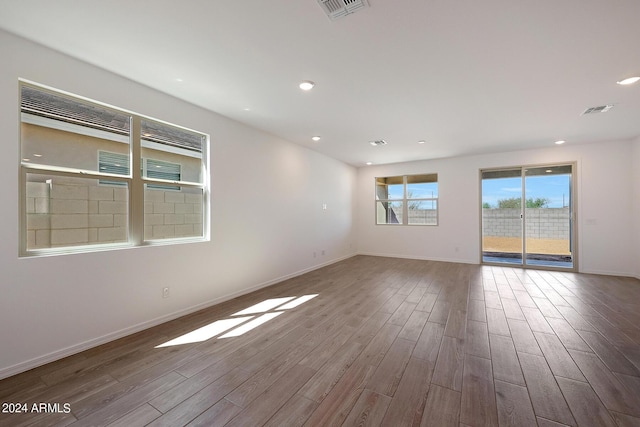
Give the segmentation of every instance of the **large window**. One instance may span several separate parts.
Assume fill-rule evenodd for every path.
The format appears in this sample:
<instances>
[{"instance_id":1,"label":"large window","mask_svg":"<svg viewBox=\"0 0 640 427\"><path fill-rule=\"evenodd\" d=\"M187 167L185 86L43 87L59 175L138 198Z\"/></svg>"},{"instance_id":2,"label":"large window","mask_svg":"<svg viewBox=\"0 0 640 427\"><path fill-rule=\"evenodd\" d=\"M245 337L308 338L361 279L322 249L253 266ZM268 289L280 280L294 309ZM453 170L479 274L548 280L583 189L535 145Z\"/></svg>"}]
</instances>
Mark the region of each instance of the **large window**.
<instances>
[{"instance_id":1,"label":"large window","mask_svg":"<svg viewBox=\"0 0 640 427\"><path fill-rule=\"evenodd\" d=\"M411 175L387 177L379 177L375 179L376 202L376 224L383 224L433 225L438 225L438 185L437 174L422 174L418 175Z\"/></svg>"},{"instance_id":2,"label":"large window","mask_svg":"<svg viewBox=\"0 0 640 427\"><path fill-rule=\"evenodd\" d=\"M202 240L208 237L207 180L208 135L203 134L25 82L20 82L21 93L20 248L21 255L38 255L59 252L75 252L119 246L145 245L154 242L169 242Z\"/></svg>"}]
</instances>

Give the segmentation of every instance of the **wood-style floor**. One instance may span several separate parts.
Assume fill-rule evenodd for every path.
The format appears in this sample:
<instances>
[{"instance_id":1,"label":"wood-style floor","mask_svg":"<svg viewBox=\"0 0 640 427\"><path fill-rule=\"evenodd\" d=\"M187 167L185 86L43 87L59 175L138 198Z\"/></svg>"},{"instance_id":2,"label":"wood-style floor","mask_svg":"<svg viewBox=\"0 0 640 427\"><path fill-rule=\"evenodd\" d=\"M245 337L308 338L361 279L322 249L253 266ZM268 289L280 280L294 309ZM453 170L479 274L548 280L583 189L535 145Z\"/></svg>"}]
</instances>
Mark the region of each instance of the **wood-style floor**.
<instances>
[{"instance_id":1,"label":"wood-style floor","mask_svg":"<svg viewBox=\"0 0 640 427\"><path fill-rule=\"evenodd\" d=\"M508 268L359 256L5 380L0 381L0 402L46 403L69 403L70 413L0 414L0 426L94 425L125 426L338 426L342 425L425 426L562 426L640 426L640 281L635 279ZM237 337L219 338L222 333L203 342L155 348L159 345L216 321L235 318L234 314L266 299L312 295L318 296L294 308L269 308L275 318Z\"/></svg>"}]
</instances>

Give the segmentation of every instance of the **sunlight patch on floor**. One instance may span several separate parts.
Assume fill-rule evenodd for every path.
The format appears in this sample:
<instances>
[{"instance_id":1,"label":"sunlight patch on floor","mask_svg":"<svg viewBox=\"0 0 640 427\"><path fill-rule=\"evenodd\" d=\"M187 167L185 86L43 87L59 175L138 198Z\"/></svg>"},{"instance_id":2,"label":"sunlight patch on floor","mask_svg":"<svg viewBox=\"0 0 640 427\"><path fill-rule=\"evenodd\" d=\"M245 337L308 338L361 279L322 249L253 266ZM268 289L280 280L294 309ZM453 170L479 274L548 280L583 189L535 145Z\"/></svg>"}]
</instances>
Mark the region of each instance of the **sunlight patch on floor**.
<instances>
[{"instance_id":1,"label":"sunlight patch on floor","mask_svg":"<svg viewBox=\"0 0 640 427\"><path fill-rule=\"evenodd\" d=\"M266 313L262 315L257 318L246 323L219 337L219 339L224 338L236 337L248 332L280 315L285 312L273 312L271 313Z\"/></svg>"},{"instance_id":2,"label":"sunlight patch on floor","mask_svg":"<svg viewBox=\"0 0 640 427\"><path fill-rule=\"evenodd\" d=\"M298 298L284 305L277 308L279 310L286 310L294 308L318 296L318 294L312 294L308 295L305 295Z\"/></svg>"},{"instance_id":3,"label":"sunlight patch on floor","mask_svg":"<svg viewBox=\"0 0 640 427\"><path fill-rule=\"evenodd\" d=\"M249 316L245 317L238 317L229 319L219 320L181 336L155 347L159 348L187 344L202 342L207 340L217 335L235 327L240 324L254 317L255 316Z\"/></svg>"},{"instance_id":4,"label":"sunlight patch on floor","mask_svg":"<svg viewBox=\"0 0 640 427\"><path fill-rule=\"evenodd\" d=\"M158 348L203 342L223 333L228 332L217 339L236 337L240 336L277 317L285 312L284 310L291 310L301 305L318 296L318 294L309 294L298 297L287 297L268 299L238 312L233 314L231 318L217 321L188 333L155 347ZM240 316L246 314L259 314L264 313L258 317L252 316Z\"/></svg>"},{"instance_id":5,"label":"sunlight patch on floor","mask_svg":"<svg viewBox=\"0 0 640 427\"><path fill-rule=\"evenodd\" d=\"M251 314L260 313L264 313L287 302L292 300L297 297L286 297L282 298L278 298L268 299L238 312L233 314L233 316Z\"/></svg>"}]
</instances>

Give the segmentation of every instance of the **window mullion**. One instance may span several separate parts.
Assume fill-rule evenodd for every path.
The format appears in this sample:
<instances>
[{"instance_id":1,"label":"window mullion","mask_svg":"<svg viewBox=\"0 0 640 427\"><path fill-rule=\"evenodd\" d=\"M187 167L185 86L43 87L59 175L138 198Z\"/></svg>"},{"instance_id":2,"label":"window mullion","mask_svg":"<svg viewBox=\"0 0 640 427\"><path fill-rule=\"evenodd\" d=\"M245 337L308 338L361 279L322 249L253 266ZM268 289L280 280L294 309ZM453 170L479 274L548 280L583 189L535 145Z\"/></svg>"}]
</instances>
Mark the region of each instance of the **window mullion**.
<instances>
[{"instance_id":1,"label":"window mullion","mask_svg":"<svg viewBox=\"0 0 640 427\"><path fill-rule=\"evenodd\" d=\"M407 184L407 175L403 176L403 213L402 224L404 225L408 225L408 221L409 213L408 215L409 207L408 203Z\"/></svg>"},{"instance_id":2,"label":"window mullion","mask_svg":"<svg viewBox=\"0 0 640 427\"><path fill-rule=\"evenodd\" d=\"M132 185L129 193L130 197L129 204L131 210L130 215L130 234L131 242L137 246L142 244L144 239L144 183L142 177L140 165L141 159L141 122L140 117L134 115L131 119L131 161Z\"/></svg>"}]
</instances>

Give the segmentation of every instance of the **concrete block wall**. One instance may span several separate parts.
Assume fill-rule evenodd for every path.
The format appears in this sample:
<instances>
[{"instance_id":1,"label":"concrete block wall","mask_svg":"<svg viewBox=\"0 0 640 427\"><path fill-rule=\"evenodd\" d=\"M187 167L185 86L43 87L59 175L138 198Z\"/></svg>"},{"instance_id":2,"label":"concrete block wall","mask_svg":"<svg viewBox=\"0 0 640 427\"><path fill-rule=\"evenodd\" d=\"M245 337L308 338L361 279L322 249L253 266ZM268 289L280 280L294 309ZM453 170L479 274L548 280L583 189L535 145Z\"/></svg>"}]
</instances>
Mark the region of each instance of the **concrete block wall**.
<instances>
[{"instance_id":1,"label":"concrete block wall","mask_svg":"<svg viewBox=\"0 0 640 427\"><path fill-rule=\"evenodd\" d=\"M32 182L28 182L26 190L27 232L28 248L43 248L50 247L51 226L50 211L50 185L46 183Z\"/></svg>"},{"instance_id":2,"label":"concrete block wall","mask_svg":"<svg viewBox=\"0 0 640 427\"><path fill-rule=\"evenodd\" d=\"M520 218L521 213L520 209L482 209L483 221L482 223L484 236L507 237L521 237L522 233L522 222Z\"/></svg>"},{"instance_id":3,"label":"concrete block wall","mask_svg":"<svg viewBox=\"0 0 640 427\"><path fill-rule=\"evenodd\" d=\"M111 185L99 185L96 180L85 180L55 178L46 182L28 182L26 202L27 216L27 249L49 248L108 243L126 242L128 238L128 189ZM202 195L170 190L145 189L145 240L178 237L202 236Z\"/></svg>"},{"instance_id":4,"label":"concrete block wall","mask_svg":"<svg viewBox=\"0 0 640 427\"><path fill-rule=\"evenodd\" d=\"M202 212L203 202L201 191L191 193L186 190L178 191L145 189L145 226L144 235L147 240L178 237L202 236L203 231Z\"/></svg>"},{"instance_id":5,"label":"concrete block wall","mask_svg":"<svg viewBox=\"0 0 640 427\"><path fill-rule=\"evenodd\" d=\"M437 210L433 209L409 209L408 214L408 218L409 224L422 224L433 225L437 224Z\"/></svg>"},{"instance_id":6,"label":"concrete block wall","mask_svg":"<svg viewBox=\"0 0 640 427\"><path fill-rule=\"evenodd\" d=\"M409 224L419 224L436 225L438 217L437 213L437 209L409 209L408 216ZM394 207L393 210L398 220L402 221L403 216L403 212L402 205L398 207ZM385 218L385 211L379 207L378 211L378 218Z\"/></svg>"},{"instance_id":7,"label":"concrete block wall","mask_svg":"<svg viewBox=\"0 0 640 427\"><path fill-rule=\"evenodd\" d=\"M565 240L570 238L570 212L568 207L566 208L545 208L525 209L526 213L526 237L530 238L549 239L561 239Z\"/></svg>"},{"instance_id":8,"label":"concrete block wall","mask_svg":"<svg viewBox=\"0 0 640 427\"><path fill-rule=\"evenodd\" d=\"M563 208L533 208L525 209L526 213L526 237L530 238L549 239L569 239L570 235L570 212L568 207ZM483 209L483 235L487 236L504 237L521 237L522 220L520 218L520 209Z\"/></svg>"}]
</instances>

